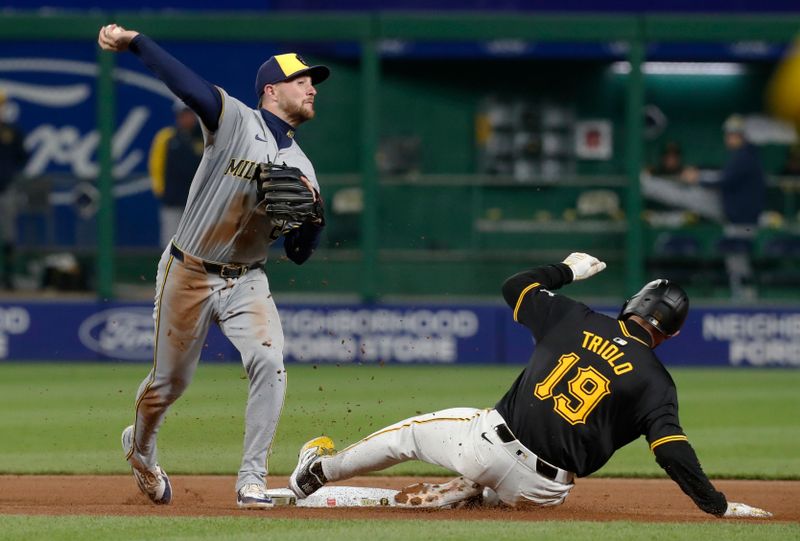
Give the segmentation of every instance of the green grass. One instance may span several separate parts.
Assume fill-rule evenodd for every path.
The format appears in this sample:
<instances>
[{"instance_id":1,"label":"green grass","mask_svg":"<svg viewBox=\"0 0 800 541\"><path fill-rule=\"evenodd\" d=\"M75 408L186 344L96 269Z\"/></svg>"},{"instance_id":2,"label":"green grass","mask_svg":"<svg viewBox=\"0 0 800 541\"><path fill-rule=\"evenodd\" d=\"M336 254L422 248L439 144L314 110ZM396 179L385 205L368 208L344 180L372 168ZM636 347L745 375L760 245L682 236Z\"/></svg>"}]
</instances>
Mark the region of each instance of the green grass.
<instances>
[{"instance_id":1,"label":"green grass","mask_svg":"<svg viewBox=\"0 0 800 541\"><path fill-rule=\"evenodd\" d=\"M0 366L0 473L127 473L127 465L121 455L119 436L122 428L132 422L135 391L149 369L145 364L5 364ZM269 466L273 474L287 474L293 468L299 446L310 437L326 432L338 442L346 444L381 427L417 413L458 406L490 407L502 396L521 368L517 367L341 366L293 366L289 366L289 391ZM800 406L800 371L740 369L673 369L679 391L682 423L710 477L800 478L800 455L796 452L800 434L800 424L796 419ZM202 473L233 474L238 470L242 442L246 381L241 366L202 364L186 394L171 408L159 439L160 461L171 474ZM663 476L642 439L621 450L599 474L620 476ZM415 461L393 468L390 473L424 475L444 471Z\"/></svg>"},{"instance_id":2,"label":"green grass","mask_svg":"<svg viewBox=\"0 0 800 541\"><path fill-rule=\"evenodd\" d=\"M718 521L705 523L645 524L626 522L570 522L367 520L295 520L252 517L203 518L39 516L0 516L0 540L83 540L118 539L151 541L157 533L158 539L303 540L318 538L334 541L433 539L440 541L470 539L515 540L530 538L542 540L677 540L716 539L750 541L791 539L800 537L800 525ZM4 473L128 473L119 445L120 430L132 421L134 392L149 368L144 365L110 364L0 364L0 471ZM503 367L289 366L289 392L271 462L271 472L287 474L293 466L298 447L311 436L326 432L344 444L403 417L453 406L491 407L505 391L520 369ZM714 477L800 478L800 462L796 450L800 427L794 418L800 409L800 370L689 370L672 370L680 391L682 422L707 471ZM191 387L169 413L160 437L161 461L171 473L216 473L233 475L238 468L241 449L246 382L240 366L202 364ZM600 474L612 475L663 475L642 440L622 450ZM389 471L396 473L418 474L443 473L439 468L410 462Z\"/></svg>"},{"instance_id":3,"label":"green grass","mask_svg":"<svg viewBox=\"0 0 800 541\"><path fill-rule=\"evenodd\" d=\"M758 541L796 539L800 532L800 526L787 524L720 522L685 524L645 524L626 522L557 522L553 521L531 522L492 521L346 520L303 520L301 528L295 520L227 517L213 518L57 517L0 516L0 540L11 539L18 541L47 539L51 541L80 539L86 541L117 539L151 541L155 538L166 540L186 540L222 539L234 541L279 539L283 541L306 541L310 539L364 541L407 541L411 539L434 539L438 541L490 539L494 541L530 539L562 541L567 538L573 541L602 539L606 541L638 540L645 539L656 541L695 540Z\"/></svg>"},{"instance_id":4,"label":"green grass","mask_svg":"<svg viewBox=\"0 0 800 541\"><path fill-rule=\"evenodd\" d=\"M681 422L707 473L714 477L739 477L800 479L800 423L797 418L800 407L800 394L795 386L800 384L800 370L716 369L672 369L672 374L678 389ZM601 471L602 475L660 475L662 471L652 458L645 443L641 440L621 449Z\"/></svg>"}]
</instances>

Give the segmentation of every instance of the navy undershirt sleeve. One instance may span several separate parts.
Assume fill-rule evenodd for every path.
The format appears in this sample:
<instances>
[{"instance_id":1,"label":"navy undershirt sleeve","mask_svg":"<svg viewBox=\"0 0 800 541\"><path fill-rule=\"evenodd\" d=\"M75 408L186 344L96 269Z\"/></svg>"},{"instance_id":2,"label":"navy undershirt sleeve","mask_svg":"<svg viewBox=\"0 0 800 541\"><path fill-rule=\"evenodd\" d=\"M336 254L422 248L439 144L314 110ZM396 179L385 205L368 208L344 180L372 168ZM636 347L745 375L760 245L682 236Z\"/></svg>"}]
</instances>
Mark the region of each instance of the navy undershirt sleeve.
<instances>
[{"instance_id":1,"label":"navy undershirt sleeve","mask_svg":"<svg viewBox=\"0 0 800 541\"><path fill-rule=\"evenodd\" d=\"M216 131L219 125L219 118L222 111L222 97L217 89L167 52L152 39L142 34L138 34L129 44L129 50L133 53L179 98L196 113L206 128L211 131Z\"/></svg>"},{"instance_id":2,"label":"navy undershirt sleeve","mask_svg":"<svg viewBox=\"0 0 800 541\"><path fill-rule=\"evenodd\" d=\"M291 231L284 236L284 247L287 257L295 263L299 265L305 262L313 253L320 243L321 234L323 227L315 224L305 223L298 228Z\"/></svg>"}]
</instances>

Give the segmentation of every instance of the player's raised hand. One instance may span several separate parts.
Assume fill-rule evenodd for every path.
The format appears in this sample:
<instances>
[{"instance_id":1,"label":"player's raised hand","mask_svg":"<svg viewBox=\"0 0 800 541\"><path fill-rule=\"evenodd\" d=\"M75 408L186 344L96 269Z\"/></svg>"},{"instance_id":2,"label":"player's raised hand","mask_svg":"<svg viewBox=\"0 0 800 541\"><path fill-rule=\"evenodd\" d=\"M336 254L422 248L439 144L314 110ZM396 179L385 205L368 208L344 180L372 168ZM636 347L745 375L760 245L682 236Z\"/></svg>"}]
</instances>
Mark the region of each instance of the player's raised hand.
<instances>
[{"instance_id":1,"label":"player's raised hand","mask_svg":"<svg viewBox=\"0 0 800 541\"><path fill-rule=\"evenodd\" d=\"M103 50L118 52L126 51L129 44L132 39L138 35L137 31L127 30L120 26L115 24L110 24L105 26L101 27L98 37L98 43Z\"/></svg>"},{"instance_id":2,"label":"player's raised hand","mask_svg":"<svg viewBox=\"0 0 800 541\"><path fill-rule=\"evenodd\" d=\"M725 518L771 518L773 514L765 510L747 505L742 503L728 502L728 506L723 516Z\"/></svg>"},{"instance_id":3,"label":"player's raised hand","mask_svg":"<svg viewBox=\"0 0 800 541\"><path fill-rule=\"evenodd\" d=\"M572 271L574 280L582 280L590 277L600 272L606 268L606 264L595 257L585 253L573 252L562 262L569 266Z\"/></svg>"}]
</instances>

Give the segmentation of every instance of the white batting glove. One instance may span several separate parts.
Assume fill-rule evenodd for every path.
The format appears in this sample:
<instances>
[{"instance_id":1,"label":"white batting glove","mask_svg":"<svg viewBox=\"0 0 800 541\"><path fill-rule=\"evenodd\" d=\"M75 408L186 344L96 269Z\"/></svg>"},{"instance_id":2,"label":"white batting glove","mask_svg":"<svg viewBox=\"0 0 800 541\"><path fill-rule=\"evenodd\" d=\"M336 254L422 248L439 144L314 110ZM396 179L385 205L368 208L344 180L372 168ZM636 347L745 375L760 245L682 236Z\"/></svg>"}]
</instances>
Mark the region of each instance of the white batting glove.
<instances>
[{"instance_id":1,"label":"white batting glove","mask_svg":"<svg viewBox=\"0 0 800 541\"><path fill-rule=\"evenodd\" d=\"M747 505L742 503L728 502L728 506L722 518L767 518L772 517L772 513L765 510Z\"/></svg>"},{"instance_id":2,"label":"white batting glove","mask_svg":"<svg viewBox=\"0 0 800 541\"><path fill-rule=\"evenodd\" d=\"M569 266L572 271L574 280L582 280L590 277L600 272L606 268L606 264L595 257L585 253L573 252L562 262Z\"/></svg>"}]
</instances>

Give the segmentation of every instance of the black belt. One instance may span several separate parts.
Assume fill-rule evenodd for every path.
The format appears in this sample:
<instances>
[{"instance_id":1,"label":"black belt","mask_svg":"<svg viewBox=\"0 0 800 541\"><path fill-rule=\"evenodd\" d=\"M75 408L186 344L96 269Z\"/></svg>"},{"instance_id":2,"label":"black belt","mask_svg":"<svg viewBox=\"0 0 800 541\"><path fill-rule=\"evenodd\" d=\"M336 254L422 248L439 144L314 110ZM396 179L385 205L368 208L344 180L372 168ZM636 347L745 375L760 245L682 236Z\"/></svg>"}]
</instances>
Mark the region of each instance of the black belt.
<instances>
[{"instance_id":1,"label":"black belt","mask_svg":"<svg viewBox=\"0 0 800 541\"><path fill-rule=\"evenodd\" d=\"M208 273L214 274L224 278L238 278L246 274L249 269L259 266L263 263L261 262L250 264L244 264L232 263L222 264L201 260L203 266ZM184 254L174 243L170 243L170 254L180 261L184 262Z\"/></svg>"},{"instance_id":2,"label":"black belt","mask_svg":"<svg viewBox=\"0 0 800 541\"><path fill-rule=\"evenodd\" d=\"M549 479L555 481L560 470L537 457L535 467L536 472ZM506 424L501 424L494 427L495 432L503 443L510 443L517 440Z\"/></svg>"}]
</instances>

